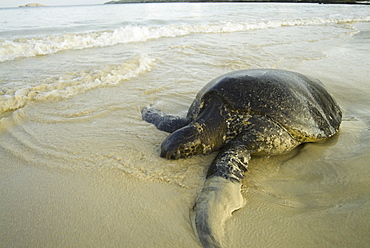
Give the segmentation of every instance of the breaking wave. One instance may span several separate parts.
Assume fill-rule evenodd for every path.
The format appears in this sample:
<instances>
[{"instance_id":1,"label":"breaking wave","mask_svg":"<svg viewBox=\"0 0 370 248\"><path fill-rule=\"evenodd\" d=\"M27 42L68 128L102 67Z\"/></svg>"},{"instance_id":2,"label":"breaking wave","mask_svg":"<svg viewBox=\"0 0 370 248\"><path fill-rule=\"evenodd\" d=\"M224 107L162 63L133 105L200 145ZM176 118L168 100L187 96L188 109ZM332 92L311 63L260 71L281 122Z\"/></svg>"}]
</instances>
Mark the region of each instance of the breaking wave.
<instances>
[{"instance_id":1,"label":"breaking wave","mask_svg":"<svg viewBox=\"0 0 370 248\"><path fill-rule=\"evenodd\" d=\"M142 42L163 38L179 37L197 33L227 33L261 29L276 28L287 26L322 25L331 24L343 24L357 22L366 22L370 21L370 16L351 19L320 18L314 19L302 19L282 20L264 21L253 23L237 23L227 22L191 25L189 24L176 24L161 26L151 26L129 25L114 30L98 31L83 33L67 33L63 34L29 38L20 38L12 40L0 40L0 62L10 61L19 58L23 58L36 56L53 54L65 50L75 50L99 47L113 46L119 44Z\"/></svg>"},{"instance_id":2,"label":"breaking wave","mask_svg":"<svg viewBox=\"0 0 370 248\"><path fill-rule=\"evenodd\" d=\"M141 74L150 71L155 62L156 61L144 54L118 65L104 66L106 67L93 69L89 71L82 71L58 77L54 77L48 78L40 82L30 82L26 84L20 83L18 86L16 82L9 83L2 85L0 91L0 116L8 111L12 111L24 107L28 102L33 101L58 100L59 99L68 98L95 88L117 85L123 81L132 79L137 77Z\"/></svg>"}]
</instances>

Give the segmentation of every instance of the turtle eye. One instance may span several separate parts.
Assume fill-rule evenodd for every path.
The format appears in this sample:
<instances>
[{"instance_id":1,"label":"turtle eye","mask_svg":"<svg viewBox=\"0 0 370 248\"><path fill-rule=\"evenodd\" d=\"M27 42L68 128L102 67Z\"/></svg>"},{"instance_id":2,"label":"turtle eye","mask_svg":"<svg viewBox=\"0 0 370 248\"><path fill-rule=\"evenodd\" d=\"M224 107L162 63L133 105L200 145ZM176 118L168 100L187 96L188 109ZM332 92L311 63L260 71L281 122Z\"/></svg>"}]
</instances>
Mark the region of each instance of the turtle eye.
<instances>
[{"instance_id":1,"label":"turtle eye","mask_svg":"<svg viewBox=\"0 0 370 248\"><path fill-rule=\"evenodd\" d=\"M168 156L166 156L168 159L175 160L179 159L181 156L181 154L179 150L176 151L172 153L166 155Z\"/></svg>"}]
</instances>

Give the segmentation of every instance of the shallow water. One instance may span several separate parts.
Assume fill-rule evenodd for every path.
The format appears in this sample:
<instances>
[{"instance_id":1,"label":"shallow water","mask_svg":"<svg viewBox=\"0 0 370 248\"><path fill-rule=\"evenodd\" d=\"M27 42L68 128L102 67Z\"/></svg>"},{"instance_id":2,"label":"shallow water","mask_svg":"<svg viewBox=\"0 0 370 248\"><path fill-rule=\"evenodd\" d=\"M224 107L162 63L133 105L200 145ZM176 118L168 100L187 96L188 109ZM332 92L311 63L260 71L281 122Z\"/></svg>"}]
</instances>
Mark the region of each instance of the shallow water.
<instances>
[{"instance_id":1,"label":"shallow water","mask_svg":"<svg viewBox=\"0 0 370 248\"><path fill-rule=\"evenodd\" d=\"M152 104L166 112L184 115L198 90L211 79L228 71L245 68L276 68L296 71L321 79L342 108L344 116L339 134L327 141L316 144L309 144L284 156L253 159L243 184L243 194L247 204L226 223L225 244L229 247L366 247L370 240L370 190L369 164L370 116L369 83L370 19L368 6L289 4L135 4L129 5L54 7L31 9L0 9L1 22L0 39L0 143L1 227L0 242L6 246L115 246L124 244L128 247L198 247L189 220L189 212L202 186L207 168L215 154L176 161L168 161L158 157L160 144L167 135L141 120L140 108Z\"/></svg>"}]
</instances>

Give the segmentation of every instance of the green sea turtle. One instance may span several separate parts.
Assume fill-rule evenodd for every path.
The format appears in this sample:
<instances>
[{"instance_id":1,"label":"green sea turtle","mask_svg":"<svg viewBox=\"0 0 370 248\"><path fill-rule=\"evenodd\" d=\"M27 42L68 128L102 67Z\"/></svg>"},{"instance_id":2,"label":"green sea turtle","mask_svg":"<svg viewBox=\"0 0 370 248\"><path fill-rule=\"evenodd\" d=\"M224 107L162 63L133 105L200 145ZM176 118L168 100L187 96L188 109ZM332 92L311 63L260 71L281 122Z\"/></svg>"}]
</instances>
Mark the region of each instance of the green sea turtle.
<instances>
[{"instance_id":1,"label":"green sea turtle","mask_svg":"<svg viewBox=\"0 0 370 248\"><path fill-rule=\"evenodd\" d=\"M168 115L152 107L144 108L142 112L143 120L153 124L160 130L172 133L163 142L161 148L161 156L170 159L177 159L199 154L208 154L214 151L219 151L209 168L202 192L197 197L194 208L193 223L195 231L204 247L220 247L223 233L223 225L233 211L243 206L244 201L240 192L241 180L244 176L251 155L273 155L288 152L302 143L318 141L332 136L338 131L341 121L341 110L319 80L310 78L295 72L269 69L254 69L250 70L241 70L227 73L211 81L198 93L185 118Z\"/></svg>"}]
</instances>

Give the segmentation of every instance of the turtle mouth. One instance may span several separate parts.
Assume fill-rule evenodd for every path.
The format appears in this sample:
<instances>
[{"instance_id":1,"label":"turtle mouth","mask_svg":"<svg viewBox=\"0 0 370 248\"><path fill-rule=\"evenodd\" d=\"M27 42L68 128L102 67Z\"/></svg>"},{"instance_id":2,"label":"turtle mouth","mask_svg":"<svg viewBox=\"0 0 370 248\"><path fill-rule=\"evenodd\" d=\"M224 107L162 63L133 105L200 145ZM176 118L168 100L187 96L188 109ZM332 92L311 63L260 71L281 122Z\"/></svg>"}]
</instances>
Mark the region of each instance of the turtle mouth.
<instances>
[{"instance_id":1,"label":"turtle mouth","mask_svg":"<svg viewBox=\"0 0 370 248\"><path fill-rule=\"evenodd\" d=\"M181 157L181 152L179 150L171 152L167 152L167 151L162 149L160 156L163 158L169 159L172 160L176 160L181 158L182 156Z\"/></svg>"},{"instance_id":2,"label":"turtle mouth","mask_svg":"<svg viewBox=\"0 0 370 248\"><path fill-rule=\"evenodd\" d=\"M163 158L165 158L171 160L177 160L177 159L189 157L193 155L199 154L203 153L202 152L197 145L193 145L188 148L182 147L178 148L180 149L170 151L165 149L162 146L161 154L159 155Z\"/></svg>"},{"instance_id":3,"label":"turtle mouth","mask_svg":"<svg viewBox=\"0 0 370 248\"><path fill-rule=\"evenodd\" d=\"M199 134L196 128L192 126L187 126L176 131L166 138L162 144L161 149L161 157L173 160L183 158L202 153L200 144L201 142L198 136Z\"/></svg>"}]
</instances>

